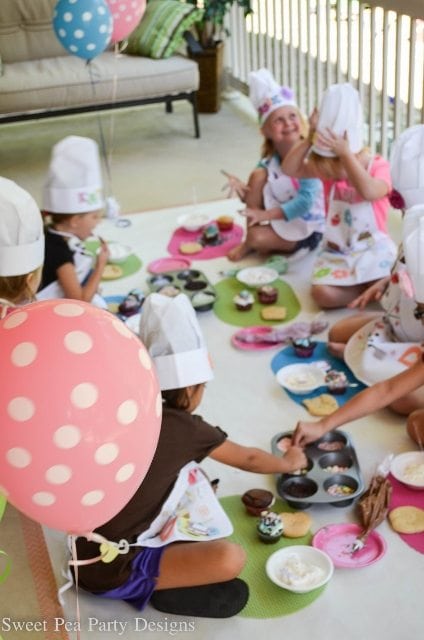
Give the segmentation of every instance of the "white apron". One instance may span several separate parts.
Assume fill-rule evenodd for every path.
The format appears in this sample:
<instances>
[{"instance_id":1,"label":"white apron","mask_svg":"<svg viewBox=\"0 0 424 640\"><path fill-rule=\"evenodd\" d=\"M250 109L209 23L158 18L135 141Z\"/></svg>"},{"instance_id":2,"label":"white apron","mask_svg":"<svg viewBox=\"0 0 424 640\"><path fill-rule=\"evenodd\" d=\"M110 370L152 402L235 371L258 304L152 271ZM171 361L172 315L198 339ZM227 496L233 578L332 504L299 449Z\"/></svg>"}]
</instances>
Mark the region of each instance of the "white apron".
<instances>
[{"instance_id":1,"label":"white apron","mask_svg":"<svg viewBox=\"0 0 424 640\"><path fill-rule=\"evenodd\" d=\"M218 500L205 474L195 462L190 462L181 469L176 482L168 498L165 502L160 512L148 529L138 536L136 545L130 546L160 547L176 541L206 541L226 537L232 534L233 530L232 524Z\"/></svg>"},{"instance_id":2,"label":"white apron","mask_svg":"<svg viewBox=\"0 0 424 640\"><path fill-rule=\"evenodd\" d=\"M78 280L82 284L92 270L93 262L93 257L85 249L81 241L71 234L64 233L53 230L49 230L49 232L63 237L68 238L68 242L73 253L73 260ZM42 300L65 297L63 289L57 280L52 282L43 289L37 292L36 296L37 300ZM91 300L91 303L100 308L107 309L107 304L100 294L96 293Z\"/></svg>"},{"instance_id":3,"label":"white apron","mask_svg":"<svg viewBox=\"0 0 424 640\"><path fill-rule=\"evenodd\" d=\"M341 286L349 286L369 282L383 278L389 274L396 255L396 246L389 236L378 229L376 223L372 203L362 200L353 187L335 184L331 189L329 201L329 208L323 240L314 266L312 284L323 284Z\"/></svg>"},{"instance_id":4,"label":"white apron","mask_svg":"<svg viewBox=\"0 0 424 640\"><path fill-rule=\"evenodd\" d=\"M271 227L278 236L289 241L298 241L307 238L315 232L323 233L324 227L324 205L322 191L321 198L317 197L310 210L303 215L290 221L284 219L274 220L270 220ZM267 166L268 178L263 191L264 205L266 209L279 207L296 196L299 186L298 181L286 175L282 172L279 159L273 155Z\"/></svg>"},{"instance_id":5,"label":"white apron","mask_svg":"<svg viewBox=\"0 0 424 640\"><path fill-rule=\"evenodd\" d=\"M406 267L403 261L403 253L401 249L392 272L390 281L381 301L384 312L381 318L372 321L356 332L347 343L345 357L347 363L355 375L365 383L370 385L398 374L414 364L421 356L424 339L424 325L414 317L416 301L405 293L402 287L402 276L406 271Z\"/></svg>"}]
</instances>

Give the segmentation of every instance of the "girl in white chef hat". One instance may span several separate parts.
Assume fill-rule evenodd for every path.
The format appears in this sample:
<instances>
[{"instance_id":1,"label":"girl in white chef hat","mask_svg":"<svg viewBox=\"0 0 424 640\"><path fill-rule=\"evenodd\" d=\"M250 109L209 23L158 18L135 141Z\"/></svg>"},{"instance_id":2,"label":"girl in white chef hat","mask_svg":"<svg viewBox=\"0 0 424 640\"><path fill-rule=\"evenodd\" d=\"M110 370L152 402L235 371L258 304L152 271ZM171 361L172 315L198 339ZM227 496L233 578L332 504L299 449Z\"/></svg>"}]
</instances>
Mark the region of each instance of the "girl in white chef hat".
<instances>
[{"instance_id":1,"label":"girl in white chef hat","mask_svg":"<svg viewBox=\"0 0 424 640\"><path fill-rule=\"evenodd\" d=\"M424 326L420 312L420 303L424 301L423 281L416 275L414 288L410 276L421 269L422 258L419 251L424 252L424 243L416 245L416 250L411 249L411 242L418 242L418 230L424 221L424 125L418 125L403 131L393 146L391 156L391 172L397 196L397 206L401 206L406 212L403 221L403 237L407 244L401 243L391 274L375 283L348 306L363 309L370 303L379 302L383 312L354 314L336 323L331 329L329 335L329 348L340 357L345 353L347 362L355 375L366 383L371 384L390 377L413 365L421 356L421 346L424 342ZM390 408L405 415L424 405L424 388L392 402Z\"/></svg>"},{"instance_id":2,"label":"girl in white chef hat","mask_svg":"<svg viewBox=\"0 0 424 640\"><path fill-rule=\"evenodd\" d=\"M320 308L335 308L344 307L354 300L372 283L389 274L396 255L396 248L388 233L387 220L389 206L388 195L391 191L390 164L380 156L371 156L363 144L363 124L362 109L358 93L349 83L331 85L323 96L319 111L314 110L310 118L310 136L292 148L283 161L282 170L293 177L320 177L324 182L327 204L326 228L313 272L311 293Z\"/></svg>"},{"instance_id":3,"label":"girl in white chef hat","mask_svg":"<svg viewBox=\"0 0 424 640\"><path fill-rule=\"evenodd\" d=\"M228 253L228 258L234 261L240 260L251 251L266 253L278 251L288 255L297 253L301 250L307 252L316 248L321 240L325 224L323 192L321 182L316 179L308 179L296 180L284 174L281 169L281 161L294 144L307 135L308 126L297 105L291 88L279 85L268 70L263 68L249 74L250 99L257 112L261 132L264 137L261 160L249 177L248 184L244 185L240 180L228 174L230 194L234 191L248 206L242 213L247 222L246 236L243 242Z\"/></svg>"},{"instance_id":4,"label":"girl in white chef hat","mask_svg":"<svg viewBox=\"0 0 424 640\"><path fill-rule=\"evenodd\" d=\"M14 182L0 176L0 317L4 317L13 307L33 301L41 278L41 271L44 258L44 238L42 217L39 209L33 197Z\"/></svg>"},{"instance_id":5,"label":"girl in white chef hat","mask_svg":"<svg viewBox=\"0 0 424 640\"><path fill-rule=\"evenodd\" d=\"M121 512L96 531L109 540L137 540L138 545L127 554L119 554L110 564L98 563L79 567L79 585L104 597L126 600L140 610L149 602L160 611L192 616L225 617L234 615L245 606L248 596L247 584L237 578L245 562L245 554L241 547L222 538L230 534L231 530L212 489L203 490L203 506L197 513L208 513L205 523L193 517L187 495L194 492L198 481L204 476L197 464L208 456L223 463L252 472L272 474L292 471L306 465L306 459L301 448L293 447L282 458L253 447L245 447L228 440L224 431L209 424L194 412L201 402L206 383L213 378L210 360L196 316L189 299L183 293L174 298L154 293L145 300L140 325L140 337L152 357L162 392L163 412L160 438L150 469L135 495ZM99 555L94 543L80 537L77 542L79 559ZM221 512L219 523L210 516ZM209 535L207 521L211 526Z\"/></svg>"},{"instance_id":6,"label":"girl in white chef hat","mask_svg":"<svg viewBox=\"0 0 424 640\"><path fill-rule=\"evenodd\" d=\"M37 295L37 299L59 298L63 297L91 302L106 309L106 303L98 293L98 289L109 255L107 244L100 239L100 247L96 260L85 250L83 242L90 237L101 218L104 205L100 159L97 145L94 140L77 136L67 136L53 147L49 169L43 192L43 211L51 218L51 223L46 228L45 239L46 243L45 256L41 286Z\"/></svg>"},{"instance_id":7,"label":"girl in white chef hat","mask_svg":"<svg viewBox=\"0 0 424 640\"><path fill-rule=\"evenodd\" d=\"M355 302L360 307L370 301L380 301L384 311L383 315L364 314L339 322L330 333L330 338L339 339L356 325L357 330L348 341L345 353L346 360L356 376L372 386L356 396L329 417L315 423L303 422L298 423L294 438L295 443L302 446L315 440L328 431L388 406L397 413L407 416L407 433L422 449L424 444L424 205L424 125L418 125L404 131L394 145L391 156L393 183L397 193L398 205L406 209L403 221L402 240L397 260L391 276L380 281Z\"/></svg>"}]
</instances>

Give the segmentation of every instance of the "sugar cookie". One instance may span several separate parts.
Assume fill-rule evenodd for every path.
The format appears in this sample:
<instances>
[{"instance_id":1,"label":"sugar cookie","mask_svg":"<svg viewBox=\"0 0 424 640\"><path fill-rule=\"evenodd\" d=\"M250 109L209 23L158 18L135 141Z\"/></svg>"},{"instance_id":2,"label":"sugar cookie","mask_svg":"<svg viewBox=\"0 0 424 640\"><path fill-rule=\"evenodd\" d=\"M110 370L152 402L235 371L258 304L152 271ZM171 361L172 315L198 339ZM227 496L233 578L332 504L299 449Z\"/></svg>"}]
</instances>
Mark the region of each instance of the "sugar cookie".
<instances>
[{"instance_id":1,"label":"sugar cookie","mask_svg":"<svg viewBox=\"0 0 424 640\"><path fill-rule=\"evenodd\" d=\"M266 307L261 310L261 317L265 320L283 320L286 318L287 310L284 306L274 305Z\"/></svg>"},{"instance_id":2,"label":"sugar cookie","mask_svg":"<svg viewBox=\"0 0 424 640\"><path fill-rule=\"evenodd\" d=\"M110 280L118 278L122 276L123 272L122 268L118 265L114 264L106 264L103 271L102 275L102 279L105 280Z\"/></svg>"},{"instance_id":3,"label":"sugar cookie","mask_svg":"<svg viewBox=\"0 0 424 640\"><path fill-rule=\"evenodd\" d=\"M303 403L311 415L316 416L324 416L329 415L335 412L338 408L338 404L334 397L328 394L323 394L313 398L303 400Z\"/></svg>"},{"instance_id":4,"label":"sugar cookie","mask_svg":"<svg viewBox=\"0 0 424 640\"><path fill-rule=\"evenodd\" d=\"M310 529L313 520L309 514L302 512L289 513L287 512L281 512L279 515L283 523L283 536L290 538L298 538L306 535Z\"/></svg>"},{"instance_id":5,"label":"sugar cookie","mask_svg":"<svg viewBox=\"0 0 424 640\"><path fill-rule=\"evenodd\" d=\"M192 254L200 252L203 248L203 247L200 243L196 242L182 242L179 247L179 251L184 254Z\"/></svg>"},{"instance_id":6,"label":"sugar cookie","mask_svg":"<svg viewBox=\"0 0 424 640\"><path fill-rule=\"evenodd\" d=\"M413 506L400 506L391 511L388 516L392 528L399 533L408 534L419 533L424 532L424 510Z\"/></svg>"}]
</instances>

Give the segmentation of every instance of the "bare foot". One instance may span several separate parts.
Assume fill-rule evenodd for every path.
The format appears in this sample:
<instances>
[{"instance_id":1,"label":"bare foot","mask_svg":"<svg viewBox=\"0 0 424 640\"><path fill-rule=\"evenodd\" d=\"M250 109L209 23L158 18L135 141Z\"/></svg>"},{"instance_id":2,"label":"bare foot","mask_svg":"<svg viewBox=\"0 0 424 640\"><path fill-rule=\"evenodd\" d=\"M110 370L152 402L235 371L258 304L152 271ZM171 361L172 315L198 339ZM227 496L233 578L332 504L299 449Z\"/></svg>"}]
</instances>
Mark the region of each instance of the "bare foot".
<instances>
[{"instance_id":1,"label":"bare foot","mask_svg":"<svg viewBox=\"0 0 424 640\"><path fill-rule=\"evenodd\" d=\"M228 259L232 261L239 261L247 255L252 252L252 249L248 246L246 242L243 242L230 250L227 255Z\"/></svg>"},{"instance_id":2,"label":"bare foot","mask_svg":"<svg viewBox=\"0 0 424 640\"><path fill-rule=\"evenodd\" d=\"M328 351L334 356L338 358L343 359L344 357L344 351L346 347L345 343L332 342L328 342L327 345Z\"/></svg>"}]
</instances>

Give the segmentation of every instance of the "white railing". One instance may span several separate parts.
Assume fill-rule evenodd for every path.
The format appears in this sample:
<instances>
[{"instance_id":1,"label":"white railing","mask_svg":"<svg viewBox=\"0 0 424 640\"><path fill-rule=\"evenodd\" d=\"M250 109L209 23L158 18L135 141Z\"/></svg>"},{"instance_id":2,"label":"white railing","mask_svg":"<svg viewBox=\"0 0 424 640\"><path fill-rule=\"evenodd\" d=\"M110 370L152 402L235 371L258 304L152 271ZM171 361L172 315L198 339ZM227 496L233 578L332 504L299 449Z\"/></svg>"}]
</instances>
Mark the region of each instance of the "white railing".
<instances>
[{"instance_id":1,"label":"white railing","mask_svg":"<svg viewBox=\"0 0 424 640\"><path fill-rule=\"evenodd\" d=\"M323 92L331 83L350 81L360 92L368 126L368 143L372 151L378 151L387 157L392 140L406 127L424 122L424 0L341 0L252 0L253 14L244 19L242 11L237 7L233 7L228 24L231 35L226 48L227 71L231 84L247 93L248 73L261 67L268 67L280 83L290 85L295 91L299 105L306 114L318 103Z\"/></svg>"}]
</instances>

